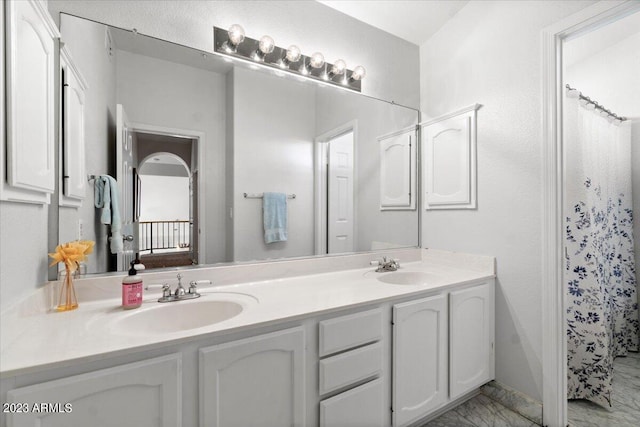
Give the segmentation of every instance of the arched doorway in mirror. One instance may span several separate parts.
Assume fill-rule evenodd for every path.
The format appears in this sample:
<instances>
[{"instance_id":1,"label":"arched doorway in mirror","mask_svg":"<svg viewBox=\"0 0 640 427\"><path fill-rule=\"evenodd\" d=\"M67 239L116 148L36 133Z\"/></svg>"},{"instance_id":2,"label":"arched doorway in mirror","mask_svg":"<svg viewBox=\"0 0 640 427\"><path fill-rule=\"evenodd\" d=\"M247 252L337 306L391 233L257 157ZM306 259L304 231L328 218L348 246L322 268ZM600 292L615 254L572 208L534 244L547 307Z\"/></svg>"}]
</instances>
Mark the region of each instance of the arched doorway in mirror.
<instances>
[{"instance_id":1,"label":"arched doorway in mirror","mask_svg":"<svg viewBox=\"0 0 640 427\"><path fill-rule=\"evenodd\" d=\"M147 154L139 164L136 194L138 223L138 246L141 260L147 268L159 268L191 265L197 263L193 230L197 228L197 216L192 215L197 209L197 202L193 186L195 182L190 166L179 153L162 151ZM186 140L182 143L189 146L181 147L183 151L191 151L190 142ZM159 135L153 135L156 139Z\"/></svg>"}]
</instances>

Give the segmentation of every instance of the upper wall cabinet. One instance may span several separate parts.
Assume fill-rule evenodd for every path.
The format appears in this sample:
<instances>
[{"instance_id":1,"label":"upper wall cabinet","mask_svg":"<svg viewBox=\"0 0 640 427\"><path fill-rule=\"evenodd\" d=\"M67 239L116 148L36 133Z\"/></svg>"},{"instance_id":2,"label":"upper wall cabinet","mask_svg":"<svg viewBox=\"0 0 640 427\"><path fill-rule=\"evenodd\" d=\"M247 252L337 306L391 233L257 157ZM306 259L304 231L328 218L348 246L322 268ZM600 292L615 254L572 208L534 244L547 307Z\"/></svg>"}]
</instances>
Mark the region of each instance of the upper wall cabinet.
<instances>
[{"instance_id":1,"label":"upper wall cabinet","mask_svg":"<svg viewBox=\"0 0 640 427\"><path fill-rule=\"evenodd\" d=\"M380 210L400 210L415 209L416 187L416 129L412 127L408 129L378 138L380 153Z\"/></svg>"},{"instance_id":2,"label":"upper wall cabinet","mask_svg":"<svg viewBox=\"0 0 640 427\"><path fill-rule=\"evenodd\" d=\"M87 84L75 64L67 47L63 46L60 51L60 64L63 88L62 93L62 151L61 155L62 161L62 191L60 195L60 205L79 207L85 196L86 179L85 166L85 122L84 118L85 110L85 93L87 89Z\"/></svg>"},{"instance_id":3,"label":"upper wall cabinet","mask_svg":"<svg viewBox=\"0 0 640 427\"><path fill-rule=\"evenodd\" d=\"M480 105L475 104L466 108L420 124L422 133L423 150L425 209L476 209L476 112Z\"/></svg>"},{"instance_id":4,"label":"upper wall cabinet","mask_svg":"<svg viewBox=\"0 0 640 427\"><path fill-rule=\"evenodd\" d=\"M43 2L34 0L22 1L6 1L7 71L7 132L6 149L2 150L1 169L0 200L6 200L36 203L48 203L55 188L55 127L56 38L59 38L59 33Z\"/></svg>"}]
</instances>

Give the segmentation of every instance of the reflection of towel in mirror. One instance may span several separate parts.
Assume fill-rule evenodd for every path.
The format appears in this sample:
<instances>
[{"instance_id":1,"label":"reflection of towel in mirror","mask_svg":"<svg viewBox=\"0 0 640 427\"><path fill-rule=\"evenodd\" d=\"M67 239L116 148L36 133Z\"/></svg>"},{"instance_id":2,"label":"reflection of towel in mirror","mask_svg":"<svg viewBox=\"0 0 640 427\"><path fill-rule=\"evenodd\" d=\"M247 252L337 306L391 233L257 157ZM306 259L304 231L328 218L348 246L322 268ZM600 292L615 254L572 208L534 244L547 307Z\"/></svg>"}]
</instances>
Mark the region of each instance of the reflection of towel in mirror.
<instances>
[{"instance_id":1,"label":"reflection of towel in mirror","mask_svg":"<svg viewBox=\"0 0 640 427\"><path fill-rule=\"evenodd\" d=\"M267 244L280 241L287 241L287 197L285 193L275 193L265 192L263 195L263 212L264 234L264 239Z\"/></svg>"},{"instance_id":2,"label":"reflection of towel in mirror","mask_svg":"<svg viewBox=\"0 0 640 427\"><path fill-rule=\"evenodd\" d=\"M101 223L111 225L110 248L112 255L123 251L123 241L121 231L121 220L119 208L119 198L117 181L112 177L108 175L101 175L95 179L94 188L94 192L95 208L102 208L101 217Z\"/></svg>"}]
</instances>

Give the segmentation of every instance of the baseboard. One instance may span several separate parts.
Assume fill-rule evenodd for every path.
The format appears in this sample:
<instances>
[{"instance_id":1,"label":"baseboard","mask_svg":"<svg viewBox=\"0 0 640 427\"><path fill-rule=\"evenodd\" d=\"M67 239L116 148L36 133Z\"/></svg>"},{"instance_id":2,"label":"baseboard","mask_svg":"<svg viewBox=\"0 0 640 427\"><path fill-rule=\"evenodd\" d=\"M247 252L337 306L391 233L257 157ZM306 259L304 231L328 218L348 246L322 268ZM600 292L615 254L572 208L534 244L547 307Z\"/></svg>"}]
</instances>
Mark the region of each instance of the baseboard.
<instances>
[{"instance_id":1,"label":"baseboard","mask_svg":"<svg viewBox=\"0 0 640 427\"><path fill-rule=\"evenodd\" d=\"M542 425L542 404L530 397L518 391L496 381L493 381L481 387L481 393L511 410L530 420L538 425Z\"/></svg>"}]
</instances>

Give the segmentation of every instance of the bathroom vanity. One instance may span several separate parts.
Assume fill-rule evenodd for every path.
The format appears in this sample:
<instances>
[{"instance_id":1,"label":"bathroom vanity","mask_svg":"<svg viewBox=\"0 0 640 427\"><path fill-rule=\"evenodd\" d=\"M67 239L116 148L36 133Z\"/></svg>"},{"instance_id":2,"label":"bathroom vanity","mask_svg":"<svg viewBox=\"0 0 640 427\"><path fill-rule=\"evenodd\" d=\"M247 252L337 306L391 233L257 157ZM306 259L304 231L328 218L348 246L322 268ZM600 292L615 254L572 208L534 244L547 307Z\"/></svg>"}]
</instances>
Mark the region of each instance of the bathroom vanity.
<instances>
[{"instance_id":1,"label":"bathroom vanity","mask_svg":"<svg viewBox=\"0 0 640 427\"><path fill-rule=\"evenodd\" d=\"M478 387L494 378L494 259L432 250L399 250L405 260L398 271L377 273L368 264L373 254L198 269L182 272L185 278L195 280L209 277L217 286L199 288L202 298L165 304L158 303L159 292L148 293L140 310L121 311L117 297L119 277L104 277L79 283L80 308L74 312L54 313L43 310L44 292L3 314L2 323L16 325L16 330L3 335L1 356L2 400L15 405L27 405L22 413L5 414L7 426L36 426L44 417L50 425L223 426L391 426L405 426L430 417L478 392ZM170 280L176 273L149 273L146 282ZM59 404L44 412L33 412L33 403ZM282 272L265 280L272 270ZM227 310L238 305L242 310Z\"/></svg>"}]
</instances>

